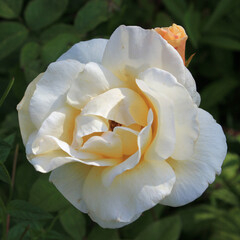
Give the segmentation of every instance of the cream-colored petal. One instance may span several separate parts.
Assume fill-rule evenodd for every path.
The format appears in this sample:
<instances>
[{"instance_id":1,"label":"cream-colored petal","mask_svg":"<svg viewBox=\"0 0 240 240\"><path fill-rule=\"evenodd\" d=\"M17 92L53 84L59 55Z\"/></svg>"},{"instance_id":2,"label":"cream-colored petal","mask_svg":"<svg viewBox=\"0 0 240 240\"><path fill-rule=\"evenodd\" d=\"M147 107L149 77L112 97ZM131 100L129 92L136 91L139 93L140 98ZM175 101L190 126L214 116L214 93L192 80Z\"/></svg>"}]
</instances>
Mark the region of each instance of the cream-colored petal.
<instances>
[{"instance_id":1,"label":"cream-colored petal","mask_svg":"<svg viewBox=\"0 0 240 240\"><path fill-rule=\"evenodd\" d=\"M115 133L120 137L122 143L122 147L123 155L131 155L135 153L138 149L137 140L139 132L137 131L132 130L131 128L123 127L115 127L113 131Z\"/></svg>"},{"instance_id":2,"label":"cream-colored petal","mask_svg":"<svg viewBox=\"0 0 240 240\"><path fill-rule=\"evenodd\" d=\"M112 183L116 176L120 175L126 171L134 168L139 162L142 156L142 155L150 143L152 139L152 131L151 127L153 122L153 114L151 109L149 110L148 119L148 125L142 129L138 135L137 140L138 151L136 152L128 158L121 163L115 166L107 168L103 171L102 180L104 186L109 187Z\"/></svg>"},{"instance_id":3,"label":"cream-colored petal","mask_svg":"<svg viewBox=\"0 0 240 240\"><path fill-rule=\"evenodd\" d=\"M167 71L174 75L180 83L184 84L185 80L185 68L182 60L177 51L154 30L146 30L136 26L119 26L111 36L107 44L103 57L103 65L111 71L122 80L129 81L134 81L139 74L141 72L151 67L156 67Z\"/></svg>"},{"instance_id":4,"label":"cream-colored petal","mask_svg":"<svg viewBox=\"0 0 240 240\"><path fill-rule=\"evenodd\" d=\"M173 206L179 206L184 205L194 200L199 197L214 180L216 174L220 174L221 170L221 166L226 155L227 150L226 139L222 129L220 125L216 123L216 122L209 113L201 109L198 109L198 118L200 129L200 134L194 148L194 153L192 157L183 161L171 160L173 159L168 160L169 163L173 168L176 175L176 182L172 190L171 194L161 201L161 203L166 205Z\"/></svg>"},{"instance_id":5,"label":"cream-colored petal","mask_svg":"<svg viewBox=\"0 0 240 240\"><path fill-rule=\"evenodd\" d=\"M152 105L156 113L153 125L154 126L154 138L145 155L145 159L155 159L153 160L162 159L160 160L166 159L171 156L174 150L176 141L176 133L174 119L173 103L171 99L169 99L161 93L156 93L142 80L135 80L138 86L145 95Z\"/></svg>"},{"instance_id":6,"label":"cream-colored petal","mask_svg":"<svg viewBox=\"0 0 240 240\"><path fill-rule=\"evenodd\" d=\"M159 98L162 93L166 98L171 100L173 108L172 109L174 116L174 122L176 134L176 141L174 151L170 156L175 159L179 160L183 160L189 158L193 154L194 144L198 137L198 133L199 129L197 119L197 109L186 89L182 85L177 82L176 78L169 73L165 71L155 68L151 68L140 74L139 78L143 80L153 94L155 95L159 102L163 100ZM161 132L162 126L160 121L159 128ZM162 112L160 118L166 114L165 112ZM160 105L160 110L161 112L162 105Z\"/></svg>"},{"instance_id":7,"label":"cream-colored petal","mask_svg":"<svg viewBox=\"0 0 240 240\"><path fill-rule=\"evenodd\" d=\"M19 123L20 127L21 135L25 146L28 140L28 139L32 132L36 130L36 128L32 122L29 112L29 108L30 100L36 88L36 85L41 78L43 74L39 74L28 86L25 92L24 96L21 101L17 106Z\"/></svg>"},{"instance_id":8,"label":"cream-colored petal","mask_svg":"<svg viewBox=\"0 0 240 240\"><path fill-rule=\"evenodd\" d=\"M82 137L89 135L96 132L104 132L108 131L109 127L109 125L108 120L105 119L98 116L92 115L84 115L80 114L76 119L76 122L74 134L74 139L72 145L73 147L78 148L82 145L83 141Z\"/></svg>"},{"instance_id":9,"label":"cream-colored petal","mask_svg":"<svg viewBox=\"0 0 240 240\"><path fill-rule=\"evenodd\" d=\"M147 119L148 107L144 100L143 100L141 96L132 90L127 88L115 88L97 96L87 103L82 112L83 115L95 115L100 116L127 126L136 123L143 126L147 125Z\"/></svg>"},{"instance_id":10,"label":"cream-colored petal","mask_svg":"<svg viewBox=\"0 0 240 240\"><path fill-rule=\"evenodd\" d=\"M56 150L58 151L53 151L49 153L42 155L38 155L31 159L30 162L35 168L36 170L40 172L45 173L52 171L57 168L66 164L68 164L72 162L75 162L91 166L102 167L106 167L113 166L119 163L120 161L119 159L109 158L104 158L95 160L83 160L76 158L70 156L60 150Z\"/></svg>"},{"instance_id":11,"label":"cream-colored petal","mask_svg":"<svg viewBox=\"0 0 240 240\"><path fill-rule=\"evenodd\" d=\"M185 69L185 82L184 86L188 91L190 95L191 96L194 103L198 106L200 105L201 99L200 95L199 94L196 89L196 84L194 79L192 75L188 69L186 67Z\"/></svg>"},{"instance_id":12,"label":"cream-colored petal","mask_svg":"<svg viewBox=\"0 0 240 240\"><path fill-rule=\"evenodd\" d=\"M101 226L107 228L118 226L122 226L133 221L140 214L144 211L156 205L162 199L170 193L175 180L175 176L173 171L167 163L163 161L153 161L143 160L134 168L116 177L110 186L107 187L102 184L101 180L101 176L103 173L103 168L92 168L86 178L83 188L82 195L90 216L94 220ZM112 225L114 221L117 225Z\"/></svg>"},{"instance_id":13,"label":"cream-colored petal","mask_svg":"<svg viewBox=\"0 0 240 240\"><path fill-rule=\"evenodd\" d=\"M103 155L106 157L109 157L118 158L122 157L123 153L121 138L116 134L114 132L108 131L109 132L105 132L100 136L94 136L89 139L86 141L81 149L87 152Z\"/></svg>"},{"instance_id":14,"label":"cream-colored petal","mask_svg":"<svg viewBox=\"0 0 240 240\"><path fill-rule=\"evenodd\" d=\"M40 128L38 132L38 136L36 137L41 137L46 135L53 136L59 139L68 143L69 144L71 144L73 138L73 134L75 123L75 119L76 117L80 112L77 110L68 106L66 106L54 112L53 112L45 119Z\"/></svg>"},{"instance_id":15,"label":"cream-colored petal","mask_svg":"<svg viewBox=\"0 0 240 240\"><path fill-rule=\"evenodd\" d=\"M32 121L37 128L41 128L40 127L45 118L52 112L60 108L65 105L66 101L66 94L72 82L83 69L83 65L75 60L65 60L67 61L62 61L51 63L46 71L36 85L36 89L30 101L29 111Z\"/></svg>"},{"instance_id":16,"label":"cream-colored petal","mask_svg":"<svg viewBox=\"0 0 240 240\"><path fill-rule=\"evenodd\" d=\"M120 80L116 77L108 70L99 64L91 62L86 64L83 71L79 73L78 77L74 80L69 91L67 95L67 100L69 104L79 109L81 109L85 106L88 101L112 88L117 88L127 86L127 84Z\"/></svg>"},{"instance_id":17,"label":"cream-colored petal","mask_svg":"<svg viewBox=\"0 0 240 240\"><path fill-rule=\"evenodd\" d=\"M57 61L60 61L69 59L73 59L85 64L85 63L92 62L101 63L104 50L108 41L107 39L103 39L97 38L99 39L94 39L87 41L82 41L74 45L65 53L61 56L59 58Z\"/></svg>"},{"instance_id":18,"label":"cream-colored petal","mask_svg":"<svg viewBox=\"0 0 240 240\"><path fill-rule=\"evenodd\" d=\"M26 152L28 159L31 159L37 155L47 154L51 152L52 151L61 150L63 151L70 156L75 158L87 160L89 159L92 160L100 159L102 157L96 154L90 153L89 153L82 151L77 151L71 147L68 143L64 142L53 136L49 136L49 135L39 137L37 133L37 130L30 135L30 136L28 141L26 145Z\"/></svg>"},{"instance_id":19,"label":"cream-colored petal","mask_svg":"<svg viewBox=\"0 0 240 240\"><path fill-rule=\"evenodd\" d=\"M82 190L84 182L89 172L92 167L90 166L78 163L69 163L58 168L53 171L52 172L50 176L49 181L53 183L56 187L71 204L81 211L85 213L89 212L88 211L83 200L82 199Z\"/></svg>"}]
</instances>

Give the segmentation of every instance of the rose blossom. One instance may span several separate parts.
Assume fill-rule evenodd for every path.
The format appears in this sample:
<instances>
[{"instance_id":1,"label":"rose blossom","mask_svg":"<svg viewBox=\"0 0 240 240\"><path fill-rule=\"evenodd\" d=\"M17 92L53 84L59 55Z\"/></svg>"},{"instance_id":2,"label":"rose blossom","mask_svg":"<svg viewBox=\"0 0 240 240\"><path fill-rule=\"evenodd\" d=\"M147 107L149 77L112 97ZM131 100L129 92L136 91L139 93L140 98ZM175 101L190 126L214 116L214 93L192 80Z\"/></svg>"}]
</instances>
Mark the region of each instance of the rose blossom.
<instances>
[{"instance_id":1,"label":"rose blossom","mask_svg":"<svg viewBox=\"0 0 240 240\"><path fill-rule=\"evenodd\" d=\"M50 64L46 71L35 78L28 87L22 100L18 105L20 128L28 159L38 171L45 173L51 171L50 180L57 188L75 207L88 215L103 228L118 228L135 221L143 212L159 203L170 206L181 206L198 198L221 171L221 166L226 154L226 140L221 127L216 122L209 113L199 108L200 100L193 77L185 66L179 53L154 30L145 30L139 27L119 26L109 39L95 39L76 44L55 62Z\"/></svg>"}]
</instances>

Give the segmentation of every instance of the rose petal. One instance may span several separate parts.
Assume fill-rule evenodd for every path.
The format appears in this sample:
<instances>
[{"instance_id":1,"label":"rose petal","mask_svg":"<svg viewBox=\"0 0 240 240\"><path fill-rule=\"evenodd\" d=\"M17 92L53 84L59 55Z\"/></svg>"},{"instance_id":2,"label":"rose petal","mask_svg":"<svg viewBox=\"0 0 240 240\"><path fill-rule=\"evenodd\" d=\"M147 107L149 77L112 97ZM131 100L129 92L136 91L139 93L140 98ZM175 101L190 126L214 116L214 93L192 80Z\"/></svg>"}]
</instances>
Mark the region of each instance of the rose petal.
<instances>
[{"instance_id":1,"label":"rose petal","mask_svg":"<svg viewBox=\"0 0 240 240\"><path fill-rule=\"evenodd\" d=\"M139 162L145 150L148 146L152 139L152 131L151 127L153 122L153 114L151 109L149 110L148 119L148 125L142 129L138 135L137 139L137 143L138 151L125 160L119 164L111 168L107 168L103 171L102 180L104 186L109 187L112 183L116 176L117 176L128 170L133 169Z\"/></svg>"},{"instance_id":2,"label":"rose petal","mask_svg":"<svg viewBox=\"0 0 240 240\"><path fill-rule=\"evenodd\" d=\"M118 158L122 157L123 152L122 149L122 144L121 140L119 136L113 132L112 132L109 131L104 133L100 136L94 136L89 139L86 141L81 149L87 152L103 155L106 157L109 157Z\"/></svg>"},{"instance_id":3,"label":"rose petal","mask_svg":"<svg viewBox=\"0 0 240 240\"><path fill-rule=\"evenodd\" d=\"M135 153L138 149L137 140L139 132L138 132L126 127L115 127L113 131L120 137L122 143L122 147L123 155L131 155Z\"/></svg>"},{"instance_id":4,"label":"rose petal","mask_svg":"<svg viewBox=\"0 0 240 240\"><path fill-rule=\"evenodd\" d=\"M175 129L176 133L176 141L174 151L171 155L167 156L168 157L170 156L175 159L179 160L183 160L189 158L193 153L195 141L197 140L199 128L198 129L197 114L197 109L195 105L194 105L190 96L184 87L180 84L177 81L171 74L162 70L154 68L151 68L140 74L139 79L142 79L149 89L154 95L157 100L162 103L159 103L160 107L160 111L165 107L166 109L167 103L162 102L161 95L164 95L166 99L171 99L172 104L173 108ZM162 125L161 118L167 117L166 112L163 112L160 116L159 131L161 132L164 127ZM158 144L161 149L161 142L157 143L157 138L154 143L156 148ZM166 135L170 135L167 133L169 129L165 129ZM160 137L160 133L159 136L160 140L164 139ZM137 84L139 85L139 81Z\"/></svg>"},{"instance_id":5,"label":"rose petal","mask_svg":"<svg viewBox=\"0 0 240 240\"><path fill-rule=\"evenodd\" d=\"M69 156L62 151L56 150L58 151L53 151L49 153L42 155L37 156L30 160L30 163L34 166L36 170L40 172L45 173L52 171L57 168L62 167L60 166L74 162L81 163L85 165L101 167L113 166L120 163L120 160L115 158L104 158L95 160L83 160Z\"/></svg>"},{"instance_id":6,"label":"rose petal","mask_svg":"<svg viewBox=\"0 0 240 240\"><path fill-rule=\"evenodd\" d=\"M103 117L107 119L112 120L121 124L125 125L129 125L134 123L138 123L140 125L145 126L147 123L147 119L148 107L144 101L141 96L132 90L127 88L115 88L97 96L87 103L82 112L83 115L95 115Z\"/></svg>"},{"instance_id":7,"label":"rose petal","mask_svg":"<svg viewBox=\"0 0 240 240\"><path fill-rule=\"evenodd\" d=\"M41 78L43 74L41 73L30 83L25 92L24 96L21 101L17 106L19 122L21 134L23 141L23 142L25 146L28 140L28 139L32 132L36 130L36 128L32 122L29 111L30 98L31 99L34 92L36 88L36 85Z\"/></svg>"},{"instance_id":8,"label":"rose petal","mask_svg":"<svg viewBox=\"0 0 240 240\"><path fill-rule=\"evenodd\" d=\"M105 132L108 131L109 127L109 125L108 120L105 119L98 116L90 115L82 115L80 114L76 119L75 129L74 138L72 145L73 147L78 148L82 145L83 140L82 137L89 135L93 133L101 132Z\"/></svg>"},{"instance_id":9,"label":"rose petal","mask_svg":"<svg viewBox=\"0 0 240 240\"><path fill-rule=\"evenodd\" d=\"M70 86L72 82L83 69L83 65L78 62L74 60L65 60L67 61L62 61L51 63L46 71L36 85L36 89L30 101L29 110L32 121L37 128L39 128L46 117L53 111L65 105L66 101L66 97L65 95Z\"/></svg>"},{"instance_id":10,"label":"rose petal","mask_svg":"<svg viewBox=\"0 0 240 240\"><path fill-rule=\"evenodd\" d=\"M80 42L74 45L65 53L62 56L61 55L57 61L60 61L69 59L73 59L85 64L85 63L92 62L101 63L104 50L108 41L107 39L92 39L92 40Z\"/></svg>"},{"instance_id":11,"label":"rose petal","mask_svg":"<svg viewBox=\"0 0 240 240\"><path fill-rule=\"evenodd\" d=\"M114 32L111 36L107 44L103 57L103 65L114 73L118 77L122 80L128 81L133 80L143 71L150 67L156 67L167 71L174 75L180 83L184 84L185 80L185 71L183 62L180 56L176 50L161 37L158 33L153 30L146 30L136 26L132 26L128 27L124 26L119 26Z\"/></svg>"},{"instance_id":12,"label":"rose petal","mask_svg":"<svg viewBox=\"0 0 240 240\"><path fill-rule=\"evenodd\" d=\"M174 120L173 105L172 101L164 96L163 94L159 93L156 94L143 80L135 80L138 86L146 96L152 104L155 110L156 114L155 120L153 124L155 133L154 134L154 138L145 155L145 159L160 159L162 160L168 158L173 153L175 145L176 139L175 127Z\"/></svg>"},{"instance_id":13,"label":"rose petal","mask_svg":"<svg viewBox=\"0 0 240 240\"><path fill-rule=\"evenodd\" d=\"M75 123L75 119L76 117L80 112L77 110L67 106L64 107L56 111L54 111L45 119L40 128L38 131L37 138L39 138L46 135L53 136L59 139L60 140L67 142L69 144L71 144L73 139L73 134Z\"/></svg>"},{"instance_id":14,"label":"rose petal","mask_svg":"<svg viewBox=\"0 0 240 240\"><path fill-rule=\"evenodd\" d=\"M175 180L175 176L173 171L167 163L163 161L153 161L143 160L135 168L125 172L115 178L111 186L106 187L102 184L101 179L103 168L92 168L86 178L83 188L82 195L90 216L95 222L96 220L101 227L114 227L114 222L121 226L128 224L136 219L136 217L144 211L154 206L162 199L170 193Z\"/></svg>"},{"instance_id":15,"label":"rose petal","mask_svg":"<svg viewBox=\"0 0 240 240\"><path fill-rule=\"evenodd\" d=\"M70 163L56 169L52 172L50 176L49 181L53 183L56 187L63 195L66 199L70 202L78 209L85 213L88 211L85 205L84 201L82 201L82 190L84 182L91 168L91 166L86 165L78 163Z\"/></svg>"},{"instance_id":16,"label":"rose petal","mask_svg":"<svg viewBox=\"0 0 240 240\"><path fill-rule=\"evenodd\" d=\"M196 89L196 84L194 78L193 78L191 73L190 72L187 68L185 68L186 74L186 80L184 85L185 87L188 91L193 100L194 103L198 106L200 105L201 99L200 95L199 94Z\"/></svg>"},{"instance_id":17,"label":"rose petal","mask_svg":"<svg viewBox=\"0 0 240 240\"><path fill-rule=\"evenodd\" d=\"M176 182L172 190L171 194L161 201L161 203L166 205L173 206L179 206L184 205L196 199L205 191L209 184L213 182L216 174L220 174L221 170L221 166L225 158L227 149L226 140L225 136L220 125L216 123L216 122L209 113L201 109L198 109L198 118L200 129L200 134L194 148L194 154L191 158L184 161L178 161L170 159L168 162L174 170L176 175Z\"/></svg>"},{"instance_id":18,"label":"rose petal","mask_svg":"<svg viewBox=\"0 0 240 240\"><path fill-rule=\"evenodd\" d=\"M71 87L67 95L67 100L69 104L79 109L81 109L85 106L87 102L98 95L103 93L110 89L118 87L124 87L125 83L117 78L112 73L102 66L96 63L91 62L85 65L84 69L73 82Z\"/></svg>"}]
</instances>

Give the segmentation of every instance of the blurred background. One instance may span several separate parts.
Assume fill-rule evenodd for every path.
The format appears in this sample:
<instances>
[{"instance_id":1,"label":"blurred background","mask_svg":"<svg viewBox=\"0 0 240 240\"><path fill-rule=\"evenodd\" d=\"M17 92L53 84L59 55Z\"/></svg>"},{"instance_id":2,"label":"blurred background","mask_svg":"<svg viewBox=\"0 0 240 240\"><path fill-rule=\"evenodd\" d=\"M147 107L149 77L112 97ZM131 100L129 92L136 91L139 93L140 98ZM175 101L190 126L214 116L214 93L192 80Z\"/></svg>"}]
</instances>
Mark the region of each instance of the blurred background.
<instances>
[{"instance_id":1,"label":"blurred background","mask_svg":"<svg viewBox=\"0 0 240 240\"><path fill-rule=\"evenodd\" d=\"M240 234L240 77L240 0L232 0L94 0L0 0L0 198L0 236L4 239L71 239L76 240L117 239L186 240L190 239L205 240L240 240ZM136 222L118 230L105 230L100 228L85 215L74 209L48 181L48 175L37 173L27 161L18 126L16 106L21 99L28 84L52 62L75 43L97 37L109 38L112 32L121 24L130 25L138 25L144 28L171 26L173 22L182 25L185 29L188 35L186 58L195 53L189 67L196 81L202 100L200 107L210 112L223 127L228 139L228 154L224 163L222 173L199 199L183 207L177 208L172 208L159 205L143 214Z\"/></svg>"}]
</instances>

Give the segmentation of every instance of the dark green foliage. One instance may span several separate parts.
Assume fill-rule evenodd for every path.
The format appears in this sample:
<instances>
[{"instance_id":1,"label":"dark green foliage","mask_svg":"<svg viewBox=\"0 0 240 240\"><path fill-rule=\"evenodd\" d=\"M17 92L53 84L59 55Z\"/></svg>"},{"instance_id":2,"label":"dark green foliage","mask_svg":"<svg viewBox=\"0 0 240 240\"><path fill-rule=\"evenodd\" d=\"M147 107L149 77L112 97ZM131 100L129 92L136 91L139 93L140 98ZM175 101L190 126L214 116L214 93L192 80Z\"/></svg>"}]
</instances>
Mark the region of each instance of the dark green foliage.
<instances>
[{"instance_id":1,"label":"dark green foliage","mask_svg":"<svg viewBox=\"0 0 240 240\"><path fill-rule=\"evenodd\" d=\"M239 109L240 91L240 0L204 0L200 1L186 0L33 0L0 0L0 136L0 235L2 239L45 240L51 239L68 240L80 239L91 240L137 239L188 240L196 239L201 240L238 240L240 235L240 115ZM118 230L109 230L100 228L85 215L76 210L56 189L48 180L49 174L38 174L27 161L18 126L16 106L20 101L28 84L51 63L74 44L81 41L99 37L108 38L120 24L137 25L147 28L170 26L173 22L184 27L189 37L186 49L186 59L196 52L191 62L189 68L195 79L202 98L201 107L209 111L223 127L228 139L229 152L223 165L222 173L199 199L185 206L178 208L172 208L159 205L146 212L135 222ZM8 228L8 239L5 233Z\"/></svg>"}]
</instances>

